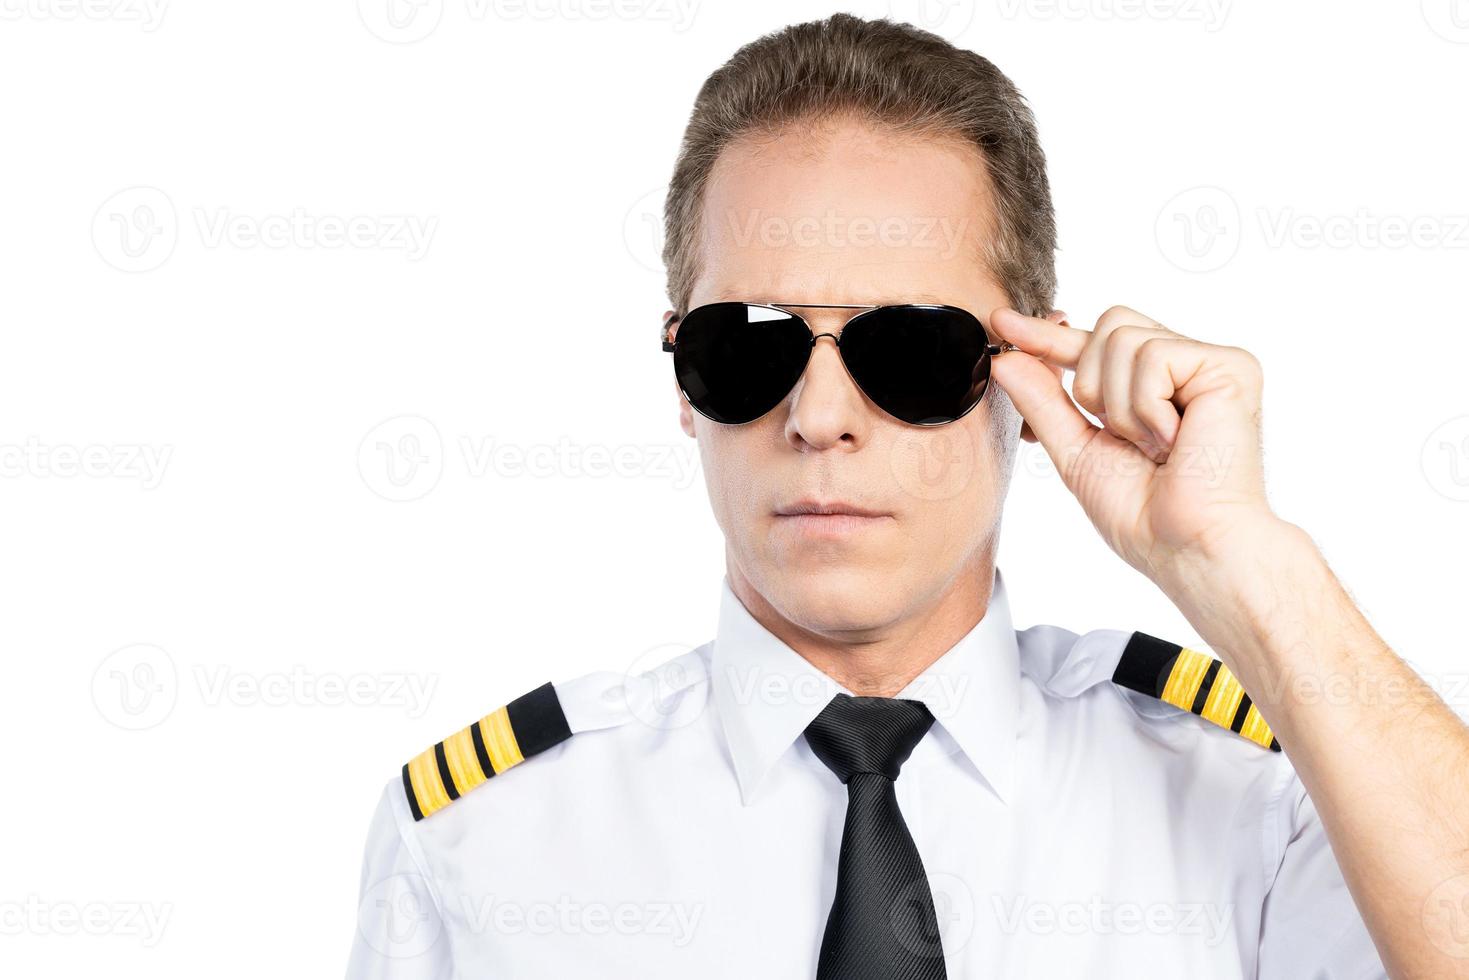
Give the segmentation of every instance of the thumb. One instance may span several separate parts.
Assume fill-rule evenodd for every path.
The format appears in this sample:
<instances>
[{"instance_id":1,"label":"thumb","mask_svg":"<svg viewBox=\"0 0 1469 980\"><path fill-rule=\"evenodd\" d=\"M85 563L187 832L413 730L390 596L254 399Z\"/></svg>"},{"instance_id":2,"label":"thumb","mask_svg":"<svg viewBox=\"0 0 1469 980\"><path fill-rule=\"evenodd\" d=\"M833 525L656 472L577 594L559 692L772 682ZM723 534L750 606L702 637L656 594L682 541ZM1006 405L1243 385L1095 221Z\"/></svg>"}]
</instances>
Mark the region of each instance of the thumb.
<instances>
[{"instance_id":1,"label":"thumb","mask_svg":"<svg viewBox=\"0 0 1469 980\"><path fill-rule=\"evenodd\" d=\"M1036 441L1044 447L1060 473L1065 474L1069 464L1098 430L1077 407L1065 390L1059 372L1042 360L1021 350L1011 350L995 357L992 363L992 380L1004 389Z\"/></svg>"},{"instance_id":2,"label":"thumb","mask_svg":"<svg viewBox=\"0 0 1469 980\"><path fill-rule=\"evenodd\" d=\"M1060 310L1054 310L1045 315L1045 319L1063 326L1070 326L1067 314ZM1028 422L1022 421L1020 435L1021 439L1027 442L1034 443L1039 442ZM1064 375L1064 368L1057 366L1050 366L1050 370L1054 373L1058 380L1062 380Z\"/></svg>"}]
</instances>

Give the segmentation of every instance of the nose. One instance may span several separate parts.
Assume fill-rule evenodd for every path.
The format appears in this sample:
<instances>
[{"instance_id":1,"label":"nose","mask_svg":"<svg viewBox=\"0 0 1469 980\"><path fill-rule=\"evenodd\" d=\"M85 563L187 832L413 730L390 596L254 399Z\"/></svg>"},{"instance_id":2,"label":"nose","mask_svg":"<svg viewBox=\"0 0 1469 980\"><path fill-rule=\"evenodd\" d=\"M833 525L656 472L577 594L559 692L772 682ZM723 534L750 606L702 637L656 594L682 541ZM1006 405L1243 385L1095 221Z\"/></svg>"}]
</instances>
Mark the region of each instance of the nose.
<instances>
[{"instance_id":1,"label":"nose","mask_svg":"<svg viewBox=\"0 0 1469 980\"><path fill-rule=\"evenodd\" d=\"M804 373L794 389L785 431L788 442L799 451L824 450L836 447L855 450L865 443L870 427L870 408L841 361L836 333L820 332L815 335L812 352Z\"/></svg>"}]
</instances>

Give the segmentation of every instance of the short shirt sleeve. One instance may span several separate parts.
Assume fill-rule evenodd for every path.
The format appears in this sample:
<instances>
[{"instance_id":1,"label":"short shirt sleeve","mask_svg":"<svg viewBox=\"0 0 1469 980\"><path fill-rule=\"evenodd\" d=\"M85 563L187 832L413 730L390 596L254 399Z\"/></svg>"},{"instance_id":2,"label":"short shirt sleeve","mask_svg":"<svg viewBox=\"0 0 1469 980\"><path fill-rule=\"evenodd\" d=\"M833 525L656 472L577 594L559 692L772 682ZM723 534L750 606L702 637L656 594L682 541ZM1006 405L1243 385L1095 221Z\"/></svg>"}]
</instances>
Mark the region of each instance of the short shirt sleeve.
<instances>
[{"instance_id":1,"label":"short shirt sleeve","mask_svg":"<svg viewBox=\"0 0 1469 980\"><path fill-rule=\"evenodd\" d=\"M1278 835L1282 857L1278 872L1263 904L1258 980L1387 980L1388 976L1346 884L1317 811L1297 777L1292 775L1281 801L1275 827L1266 829Z\"/></svg>"},{"instance_id":2,"label":"short shirt sleeve","mask_svg":"<svg viewBox=\"0 0 1469 980\"><path fill-rule=\"evenodd\" d=\"M393 782L385 789L369 829L363 862L356 927L347 970L347 980L452 980L454 971L439 898L419 851L410 836L412 820L400 783Z\"/></svg>"}]
</instances>

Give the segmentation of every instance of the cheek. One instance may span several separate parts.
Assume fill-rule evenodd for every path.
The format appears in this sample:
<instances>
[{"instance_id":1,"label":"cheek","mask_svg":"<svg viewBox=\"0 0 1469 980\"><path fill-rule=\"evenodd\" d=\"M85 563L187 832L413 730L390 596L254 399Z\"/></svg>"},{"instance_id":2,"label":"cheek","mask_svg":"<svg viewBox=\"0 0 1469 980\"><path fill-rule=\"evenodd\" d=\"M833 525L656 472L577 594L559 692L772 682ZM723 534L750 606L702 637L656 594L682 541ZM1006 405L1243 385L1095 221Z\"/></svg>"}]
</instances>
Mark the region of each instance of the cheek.
<instances>
[{"instance_id":1,"label":"cheek","mask_svg":"<svg viewBox=\"0 0 1469 980\"><path fill-rule=\"evenodd\" d=\"M968 552L993 536L1004 486L1002 469L1006 465L987 418L981 417L978 410L958 423L931 429L904 429L895 440L893 472L901 508L905 508L912 519L912 533L923 542L919 547L924 553L956 555Z\"/></svg>"},{"instance_id":2,"label":"cheek","mask_svg":"<svg viewBox=\"0 0 1469 980\"><path fill-rule=\"evenodd\" d=\"M695 422L701 464L711 505L717 520L728 536L735 528L745 526L757 516L757 508L763 505L763 499L756 489L755 475L763 471L758 439L752 438L755 433L750 426L733 427L720 425L700 417Z\"/></svg>"},{"instance_id":3,"label":"cheek","mask_svg":"<svg viewBox=\"0 0 1469 980\"><path fill-rule=\"evenodd\" d=\"M896 433L890 455L897 493L914 509L939 512L952 508L959 509L970 508L991 493L996 468L999 464L988 421L976 411L958 422L933 428L904 427Z\"/></svg>"}]
</instances>

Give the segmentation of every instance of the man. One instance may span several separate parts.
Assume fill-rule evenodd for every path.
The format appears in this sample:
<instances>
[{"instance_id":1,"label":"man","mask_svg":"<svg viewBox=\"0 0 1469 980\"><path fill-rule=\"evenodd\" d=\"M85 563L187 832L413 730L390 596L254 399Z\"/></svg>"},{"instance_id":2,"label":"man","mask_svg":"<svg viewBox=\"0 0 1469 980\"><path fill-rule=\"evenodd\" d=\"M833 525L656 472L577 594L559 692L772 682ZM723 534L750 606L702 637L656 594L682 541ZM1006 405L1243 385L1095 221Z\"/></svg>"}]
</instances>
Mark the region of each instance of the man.
<instances>
[{"instance_id":1,"label":"man","mask_svg":"<svg viewBox=\"0 0 1469 980\"><path fill-rule=\"evenodd\" d=\"M1269 510L1259 462L1260 366L1246 350L1189 339L1124 306L1106 311L1089 332L1052 309L1054 224L1033 118L1010 82L988 61L907 26L838 15L762 38L738 52L700 91L667 196L667 250L672 308L663 318L685 432L696 439L728 559L714 641L636 678L610 673L543 685L414 757L388 784L369 836L351 977L1195 977L1328 978L1469 976L1469 789L1469 735L1456 717L1374 634L1303 531ZM1161 588L1195 626L1207 652L1137 632L1012 627L995 552L1017 436L1040 442L1108 545Z\"/></svg>"}]
</instances>

